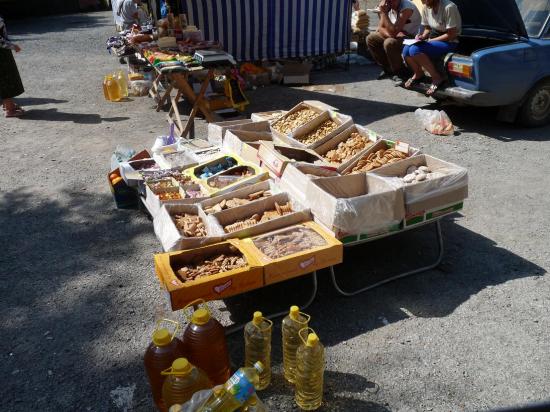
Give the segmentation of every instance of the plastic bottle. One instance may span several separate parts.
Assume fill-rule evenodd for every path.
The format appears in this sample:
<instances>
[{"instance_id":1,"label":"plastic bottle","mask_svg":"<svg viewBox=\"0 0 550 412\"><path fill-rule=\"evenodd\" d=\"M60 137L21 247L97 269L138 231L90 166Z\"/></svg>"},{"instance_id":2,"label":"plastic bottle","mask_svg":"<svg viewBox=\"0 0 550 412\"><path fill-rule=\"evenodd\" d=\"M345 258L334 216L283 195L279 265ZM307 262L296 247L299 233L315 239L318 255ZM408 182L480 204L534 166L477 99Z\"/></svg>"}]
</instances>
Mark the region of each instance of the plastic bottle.
<instances>
[{"instance_id":1,"label":"plastic bottle","mask_svg":"<svg viewBox=\"0 0 550 412\"><path fill-rule=\"evenodd\" d=\"M190 362L205 371L210 379L215 385L225 383L230 376L230 361L227 346L224 327L214 318L211 315L207 306L203 302L203 307L199 308L193 312L191 319L183 334L183 343L187 358ZM184 310L191 306L199 301L195 301L186 306Z\"/></svg>"},{"instance_id":2,"label":"plastic bottle","mask_svg":"<svg viewBox=\"0 0 550 412\"><path fill-rule=\"evenodd\" d=\"M121 93L119 84L116 80L112 75L108 75L107 78L107 83L106 83L110 101L114 101L116 102L120 101L121 97Z\"/></svg>"},{"instance_id":3,"label":"plastic bottle","mask_svg":"<svg viewBox=\"0 0 550 412\"><path fill-rule=\"evenodd\" d=\"M267 408L265 406L258 397L257 394L253 394L248 400L239 410L239 411L246 412L267 412Z\"/></svg>"},{"instance_id":4,"label":"plastic bottle","mask_svg":"<svg viewBox=\"0 0 550 412\"><path fill-rule=\"evenodd\" d=\"M298 306L291 306L289 314L282 320L282 334L283 356L283 366L285 379L291 383L295 383L296 351L301 342L299 335L300 330L308 326L310 316L300 312Z\"/></svg>"},{"instance_id":5,"label":"plastic bottle","mask_svg":"<svg viewBox=\"0 0 550 412\"><path fill-rule=\"evenodd\" d=\"M144 364L151 388L154 401L158 408L163 410L164 406L162 400L162 386L166 376L161 376L161 372L169 368L174 360L184 355L181 341L169 333L168 329L162 328L157 330L153 333L152 340L144 355Z\"/></svg>"},{"instance_id":6,"label":"plastic bottle","mask_svg":"<svg viewBox=\"0 0 550 412\"><path fill-rule=\"evenodd\" d=\"M108 75L104 76L103 84L103 88L104 96L107 101L110 101L109 90L108 92L107 83Z\"/></svg>"},{"instance_id":7,"label":"plastic bottle","mask_svg":"<svg viewBox=\"0 0 550 412\"><path fill-rule=\"evenodd\" d=\"M201 370L192 365L186 358L178 358L172 363L172 367L162 372L162 375L167 377L162 386L162 397L165 407L169 409L172 405L179 404L183 404L189 400L196 391L211 388L213 386L204 371Z\"/></svg>"},{"instance_id":8,"label":"plastic bottle","mask_svg":"<svg viewBox=\"0 0 550 412\"><path fill-rule=\"evenodd\" d=\"M119 70L116 77L121 91L121 97L124 98L128 97L128 83L126 74L121 70Z\"/></svg>"},{"instance_id":9,"label":"plastic bottle","mask_svg":"<svg viewBox=\"0 0 550 412\"><path fill-rule=\"evenodd\" d=\"M271 380L271 348L272 328L273 322L263 317L261 311L254 312L252 321L248 322L244 329L245 351L245 367L252 367L255 362L259 361L263 364L264 369L260 375L260 383L256 390L262 390L268 387Z\"/></svg>"},{"instance_id":10,"label":"plastic bottle","mask_svg":"<svg viewBox=\"0 0 550 412\"><path fill-rule=\"evenodd\" d=\"M296 355L296 368L295 399L296 403L302 410L316 410L321 406L323 394L323 383L325 363L325 358L324 347L321 343L316 333L310 328L305 328L300 331L300 337L303 342L298 349ZM308 330L312 332L307 335L307 340L303 339L302 332L307 332Z\"/></svg>"},{"instance_id":11,"label":"plastic bottle","mask_svg":"<svg viewBox=\"0 0 550 412\"><path fill-rule=\"evenodd\" d=\"M259 383L259 375L263 370L263 366L260 362L256 362L253 368L244 367L235 372L227 382L219 389L215 389L213 393L202 406L198 408L197 412L232 412L243 406L255 393L255 389Z\"/></svg>"}]
</instances>

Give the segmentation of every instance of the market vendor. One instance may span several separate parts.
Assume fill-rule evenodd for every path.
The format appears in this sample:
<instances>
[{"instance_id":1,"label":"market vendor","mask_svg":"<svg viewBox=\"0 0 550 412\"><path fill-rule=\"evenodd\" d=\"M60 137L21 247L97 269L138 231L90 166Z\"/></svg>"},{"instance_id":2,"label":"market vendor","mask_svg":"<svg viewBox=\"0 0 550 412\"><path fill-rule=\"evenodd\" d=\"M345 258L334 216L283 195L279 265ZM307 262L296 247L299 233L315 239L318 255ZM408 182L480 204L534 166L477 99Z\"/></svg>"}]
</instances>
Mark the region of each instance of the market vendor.
<instances>
[{"instance_id":1,"label":"market vendor","mask_svg":"<svg viewBox=\"0 0 550 412\"><path fill-rule=\"evenodd\" d=\"M403 48L403 55L409 68L415 73L403 86L410 89L412 85L421 81L424 76L424 69L429 73L432 83L425 95L432 96L444 82L444 78L435 67L431 59L443 57L448 53L454 52L457 48L458 44L458 37L461 32L461 16L457 6L451 0L423 0L422 23L424 27L424 31L415 38L421 42Z\"/></svg>"},{"instance_id":2,"label":"market vendor","mask_svg":"<svg viewBox=\"0 0 550 412\"><path fill-rule=\"evenodd\" d=\"M140 24L139 11L139 5L141 4L141 0L119 0L117 15L119 16L121 24L123 30L131 29L134 24Z\"/></svg>"},{"instance_id":3,"label":"market vendor","mask_svg":"<svg viewBox=\"0 0 550 412\"><path fill-rule=\"evenodd\" d=\"M11 42L8 37L4 20L0 16L0 97L6 117L18 117L24 114L24 110L15 103L13 98L22 94L24 89L12 51L18 53L21 49L18 45Z\"/></svg>"},{"instance_id":4,"label":"market vendor","mask_svg":"<svg viewBox=\"0 0 550 412\"><path fill-rule=\"evenodd\" d=\"M387 77L396 76L400 78L406 79L409 75L403 61L402 55L403 47L403 42L405 38L413 38L417 34L420 27L421 17L416 5L410 0L383 0L379 6L379 12L380 18L379 25L376 31L369 34L366 40L369 51L376 63L381 66L383 70L378 77L379 80Z\"/></svg>"}]
</instances>

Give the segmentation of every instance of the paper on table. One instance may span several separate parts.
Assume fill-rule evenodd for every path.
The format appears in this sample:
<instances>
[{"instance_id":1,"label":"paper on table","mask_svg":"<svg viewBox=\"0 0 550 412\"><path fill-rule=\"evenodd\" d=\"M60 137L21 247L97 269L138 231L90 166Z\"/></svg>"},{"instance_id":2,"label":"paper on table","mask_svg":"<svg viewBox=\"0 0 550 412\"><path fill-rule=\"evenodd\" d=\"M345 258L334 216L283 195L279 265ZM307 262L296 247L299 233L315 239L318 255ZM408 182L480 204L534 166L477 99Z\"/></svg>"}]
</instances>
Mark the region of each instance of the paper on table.
<instances>
[{"instance_id":1,"label":"paper on table","mask_svg":"<svg viewBox=\"0 0 550 412\"><path fill-rule=\"evenodd\" d=\"M423 40L413 39L405 39L403 42L403 46L412 45L423 42Z\"/></svg>"}]
</instances>

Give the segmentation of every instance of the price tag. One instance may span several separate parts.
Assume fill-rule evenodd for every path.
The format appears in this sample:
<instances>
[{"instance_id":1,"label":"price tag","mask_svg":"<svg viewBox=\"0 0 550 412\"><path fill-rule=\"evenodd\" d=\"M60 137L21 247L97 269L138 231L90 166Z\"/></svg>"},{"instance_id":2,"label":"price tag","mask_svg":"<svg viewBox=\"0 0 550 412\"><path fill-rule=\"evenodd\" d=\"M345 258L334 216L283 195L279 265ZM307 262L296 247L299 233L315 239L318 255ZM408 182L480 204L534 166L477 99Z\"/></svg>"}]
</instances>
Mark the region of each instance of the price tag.
<instances>
[{"instance_id":1,"label":"price tag","mask_svg":"<svg viewBox=\"0 0 550 412\"><path fill-rule=\"evenodd\" d=\"M397 141L395 145L395 149L403 153L408 155L410 146L408 143Z\"/></svg>"}]
</instances>

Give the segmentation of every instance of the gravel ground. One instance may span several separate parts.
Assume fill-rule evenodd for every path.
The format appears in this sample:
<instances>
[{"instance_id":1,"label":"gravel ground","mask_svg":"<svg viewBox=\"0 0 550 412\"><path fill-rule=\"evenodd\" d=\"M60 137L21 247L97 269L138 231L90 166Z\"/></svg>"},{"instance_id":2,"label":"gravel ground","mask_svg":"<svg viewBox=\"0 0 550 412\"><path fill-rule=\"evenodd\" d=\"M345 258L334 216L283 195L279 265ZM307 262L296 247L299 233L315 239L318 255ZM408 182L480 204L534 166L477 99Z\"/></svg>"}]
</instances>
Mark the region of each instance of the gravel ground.
<instances>
[{"instance_id":1,"label":"gravel ground","mask_svg":"<svg viewBox=\"0 0 550 412\"><path fill-rule=\"evenodd\" d=\"M102 75L120 67L105 51L104 41L113 31L111 12L104 12L11 22L8 27L23 49L17 59L27 91L18 101L30 111L24 119L0 119L1 161L5 168L0 177L0 225L1 361L0 394L4 411L44 410L151 411L152 405L142 365L142 355L154 326L154 317L163 310L164 296L154 275L152 254L161 251L148 218L138 211L116 211L105 179L112 150L121 143L139 149L151 146L154 137L167 131L164 114L155 112L148 97L117 104L104 102L101 86ZM339 94L273 86L248 93L251 111L287 108L304 99L318 99L334 105L385 136L405 140L431 154L468 167L470 174L470 195L463 214L443 220L446 254L439 269L395 282L353 298L340 298L332 289L326 272L320 272L319 296L308 310L313 317L312 323L327 348L324 411L431 411L480 410L546 399L550 392L549 280L550 174L550 128L526 130L496 122L492 110L448 108L448 112L460 131L455 137L437 137L425 133L412 114L417 107L433 107L427 98L392 87L391 81L374 81L378 71L373 65L313 74L313 83L341 85ZM426 228L346 253L346 264L337 268L347 287L404 267L429 261L435 254L432 229ZM308 299L308 278L215 304L218 316L226 322L246 319L256 307L268 311ZM281 379L280 328L274 328L273 385L260 395L273 410L294 411L292 391ZM234 334L229 341L235 366L242 361L242 337ZM203 122L198 122L198 136L206 130Z\"/></svg>"}]
</instances>

